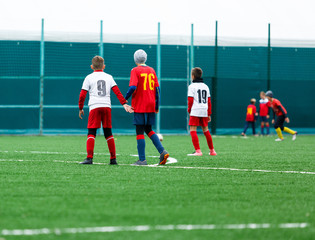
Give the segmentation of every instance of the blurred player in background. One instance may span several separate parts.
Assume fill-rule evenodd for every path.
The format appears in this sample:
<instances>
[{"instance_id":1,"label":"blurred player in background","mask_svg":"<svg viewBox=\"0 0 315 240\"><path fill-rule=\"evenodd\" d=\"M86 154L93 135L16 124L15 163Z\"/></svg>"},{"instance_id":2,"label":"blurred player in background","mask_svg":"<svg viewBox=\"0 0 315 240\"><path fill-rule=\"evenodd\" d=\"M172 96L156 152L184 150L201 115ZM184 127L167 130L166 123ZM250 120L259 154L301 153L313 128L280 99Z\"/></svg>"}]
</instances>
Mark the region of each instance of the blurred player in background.
<instances>
[{"instance_id":1,"label":"blurred player in background","mask_svg":"<svg viewBox=\"0 0 315 240\"><path fill-rule=\"evenodd\" d=\"M256 115L256 105L255 107L256 100L257 99L253 98L250 100L250 104L247 107L246 120L244 129L241 135L246 136L246 132L250 124L252 128L252 130L253 135L256 135L255 123L256 119L255 117Z\"/></svg>"},{"instance_id":2,"label":"blurred player in background","mask_svg":"<svg viewBox=\"0 0 315 240\"><path fill-rule=\"evenodd\" d=\"M91 68L95 71L86 77L83 83L79 99L79 117L81 120L84 113L83 107L87 92L89 92L89 107L88 130L88 134L86 146L87 152L87 157L81 164L93 164L93 157L95 140L97 129L100 128L102 122L104 134L107 141L108 147L110 154L110 165L117 165L115 143L111 128L112 128L111 117L111 107L110 92L112 89L127 112L131 112L131 107L126 104L127 102L121 93L117 85L112 76L104 72L105 66L103 57L95 56L92 60Z\"/></svg>"},{"instance_id":3,"label":"blurred player in background","mask_svg":"<svg viewBox=\"0 0 315 240\"><path fill-rule=\"evenodd\" d=\"M137 145L139 160L132 165L147 165L145 154L145 141L144 132L146 133L160 154L160 165L164 165L167 161L169 154L164 148L158 136L152 129L152 127L155 123L155 113L158 113L159 109L159 100L160 90L158 81L154 69L146 65L147 55L145 51L140 49L134 53L134 60L137 66L132 69L130 78L129 89L125 97L127 100L132 95L132 107L134 111L134 118L133 122L136 127L137 141Z\"/></svg>"},{"instance_id":4,"label":"blurred player in background","mask_svg":"<svg viewBox=\"0 0 315 240\"><path fill-rule=\"evenodd\" d=\"M211 104L210 91L207 85L203 83L202 74L202 69L197 67L192 69L191 73L192 81L188 88L188 112L190 116L189 124L190 128L190 133L195 151L193 154L188 154L188 156L203 156L199 145L199 141L197 133L197 126L201 126L201 127L206 138L209 149L210 150L209 155L215 156L217 154L214 149L212 138L208 128L208 124L211 120Z\"/></svg>"},{"instance_id":5,"label":"blurred player in background","mask_svg":"<svg viewBox=\"0 0 315 240\"><path fill-rule=\"evenodd\" d=\"M267 99L264 91L261 91L260 94L259 107L258 114L259 112L261 127L261 134L264 135L264 129L266 126L267 134L268 136L270 133L270 128L268 120L269 118L269 112L268 99Z\"/></svg>"},{"instance_id":6,"label":"blurred player in background","mask_svg":"<svg viewBox=\"0 0 315 240\"><path fill-rule=\"evenodd\" d=\"M293 135L292 139L293 141L295 140L297 135L297 131L294 131L286 127L284 127L284 124L285 120L288 124L290 122L289 118L287 116L287 112L279 100L273 98L273 94L272 91L266 91L266 96L269 101L268 106L272 108L273 112L273 117L272 124L274 124L274 127L277 133L278 137L275 141L283 141L284 139L282 134L282 130ZM275 116L277 116L276 120L275 121Z\"/></svg>"}]
</instances>

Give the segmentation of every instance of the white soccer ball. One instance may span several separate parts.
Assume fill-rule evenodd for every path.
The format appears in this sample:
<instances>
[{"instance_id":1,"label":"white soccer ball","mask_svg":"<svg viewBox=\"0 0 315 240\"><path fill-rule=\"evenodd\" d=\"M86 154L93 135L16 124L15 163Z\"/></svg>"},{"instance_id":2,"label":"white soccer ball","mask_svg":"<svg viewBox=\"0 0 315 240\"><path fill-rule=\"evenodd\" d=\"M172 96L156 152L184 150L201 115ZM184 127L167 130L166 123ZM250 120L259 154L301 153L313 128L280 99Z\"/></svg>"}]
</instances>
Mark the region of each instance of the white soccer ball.
<instances>
[{"instance_id":1,"label":"white soccer ball","mask_svg":"<svg viewBox=\"0 0 315 240\"><path fill-rule=\"evenodd\" d=\"M162 134L157 134L158 137L160 141L163 141L163 137Z\"/></svg>"}]
</instances>

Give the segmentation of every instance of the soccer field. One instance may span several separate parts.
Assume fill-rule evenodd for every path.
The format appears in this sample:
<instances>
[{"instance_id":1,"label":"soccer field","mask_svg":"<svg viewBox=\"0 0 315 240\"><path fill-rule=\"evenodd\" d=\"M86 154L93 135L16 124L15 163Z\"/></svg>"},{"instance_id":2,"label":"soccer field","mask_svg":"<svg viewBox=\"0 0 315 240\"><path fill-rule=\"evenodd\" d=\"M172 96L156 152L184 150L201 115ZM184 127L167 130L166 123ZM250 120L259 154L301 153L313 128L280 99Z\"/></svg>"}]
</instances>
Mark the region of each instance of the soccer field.
<instances>
[{"instance_id":1,"label":"soccer field","mask_svg":"<svg viewBox=\"0 0 315 240\"><path fill-rule=\"evenodd\" d=\"M299 136L294 143L287 134L284 142L274 142L274 137L251 137L245 138L229 136L213 137L218 157L209 156L206 141L203 135L199 135L201 149L205 155L201 157L187 157L187 153L193 152L190 136L164 136L163 144L170 154L172 162L164 166L132 166L128 165L137 160L136 136L115 136L118 166L110 166L108 150L105 139L97 135L95 147L94 165L82 165L76 164L85 158L86 136L0 136L0 239L165 239L315 239L315 136ZM146 138L146 156L159 156L150 140ZM148 164L158 164L158 158L147 157Z\"/></svg>"}]
</instances>

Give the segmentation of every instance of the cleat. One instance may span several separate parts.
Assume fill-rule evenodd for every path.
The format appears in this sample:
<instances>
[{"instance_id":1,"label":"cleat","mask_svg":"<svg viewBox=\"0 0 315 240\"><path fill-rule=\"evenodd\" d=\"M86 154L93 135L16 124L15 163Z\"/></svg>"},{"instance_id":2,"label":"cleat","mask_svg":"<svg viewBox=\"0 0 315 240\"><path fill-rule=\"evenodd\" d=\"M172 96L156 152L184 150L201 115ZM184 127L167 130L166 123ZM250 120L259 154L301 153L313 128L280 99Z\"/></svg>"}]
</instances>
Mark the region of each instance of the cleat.
<instances>
[{"instance_id":1,"label":"cleat","mask_svg":"<svg viewBox=\"0 0 315 240\"><path fill-rule=\"evenodd\" d=\"M138 160L138 161L130 165L135 166L139 166L148 165L146 160L142 161Z\"/></svg>"},{"instance_id":2,"label":"cleat","mask_svg":"<svg viewBox=\"0 0 315 240\"><path fill-rule=\"evenodd\" d=\"M203 155L200 149L198 151L197 149L194 153L190 154L187 154L187 156L202 156Z\"/></svg>"},{"instance_id":3,"label":"cleat","mask_svg":"<svg viewBox=\"0 0 315 240\"><path fill-rule=\"evenodd\" d=\"M297 136L297 132L296 131L294 135L293 133L292 140L293 141L295 141Z\"/></svg>"},{"instance_id":4,"label":"cleat","mask_svg":"<svg viewBox=\"0 0 315 240\"><path fill-rule=\"evenodd\" d=\"M117 163L116 159L110 159L110 165L117 165Z\"/></svg>"},{"instance_id":5,"label":"cleat","mask_svg":"<svg viewBox=\"0 0 315 240\"><path fill-rule=\"evenodd\" d=\"M160 158L159 166L160 165L165 165L167 161L168 156L169 158L169 153L165 150L161 153Z\"/></svg>"},{"instance_id":6,"label":"cleat","mask_svg":"<svg viewBox=\"0 0 315 240\"><path fill-rule=\"evenodd\" d=\"M86 158L84 161L79 163L80 164L93 164L93 159L91 158Z\"/></svg>"},{"instance_id":7,"label":"cleat","mask_svg":"<svg viewBox=\"0 0 315 240\"><path fill-rule=\"evenodd\" d=\"M209 155L214 156L218 155L217 154L214 149L211 149L209 153Z\"/></svg>"},{"instance_id":8,"label":"cleat","mask_svg":"<svg viewBox=\"0 0 315 240\"><path fill-rule=\"evenodd\" d=\"M283 141L285 139L278 138L274 140L278 142L279 141Z\"/></svg>"}]
</instances>

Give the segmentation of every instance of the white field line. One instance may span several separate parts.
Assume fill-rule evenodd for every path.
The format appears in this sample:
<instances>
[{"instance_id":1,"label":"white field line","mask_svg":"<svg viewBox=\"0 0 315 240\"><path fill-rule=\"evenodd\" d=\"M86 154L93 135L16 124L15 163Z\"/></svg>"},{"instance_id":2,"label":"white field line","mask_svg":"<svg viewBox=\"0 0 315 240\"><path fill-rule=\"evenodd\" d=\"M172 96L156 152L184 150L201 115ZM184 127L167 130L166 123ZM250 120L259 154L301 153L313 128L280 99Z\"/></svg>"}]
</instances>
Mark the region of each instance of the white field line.
<instances>
[{"instance_id":1,"label":"white field line","mask_svg":"<svg viewBox=\"0 0 315 240\"><path fill-rule=\"evenodd\" d=\"M208 167L194 167L176 166L169 166L169 168L187 169L193 169L210 170L222 170L235 171L252 172L256 172L273 173L287 173L304 174L315 175L315 172L297 171L282 171L270 170L252 169L246 169L228 168Z\"/></svg>"},{"instance_id":2,"label":"white field line","mask_svg":"<svg viewBox=\"0 0 315 240\"><path fill-rule=\"evenodd\" d=\"M5 229L1 231L0 235L5 236L21 236L42 235L57 234L55 235L67 234L90 233L101 233L118 232L135 231L139 232L144 231L161 231L184 230L188 231L195 230L220 230L224 229L229 230L252 229L268 229L272 228L277 229L293 229L291 228L301 229L309 227L309 223L287 223L275 224L265 223L261 224L255 223L248 224L237 224L217 225L213 224L207 225L160 225L152 226L148 225L130 226L110 226L98 227L76 228L59 228L51 229L47 228L37 229L19 229L9 230Z\"/></svg>"},{"instance_id":3,"label":"white field line","mask_svg":"<svg viewBox=\"0 0 315 240\"><path fill-rule=\"evenodd\" d=\"M22 153L39 154L47 154L56 155L60 155L75 154L86 155L86 152L57 152L41 151L6 151L0 150L0 153ZM108 153L94 153L94 155L111 155ZM115 155L119 155L121 154L117 154Z\"/></svg>"},{"instance_id":4,"label":"white field line","mask_svg":"<svg viewBox=\"0 0 315 240\"><path fill-rule=\"evenodd\" d=\"M167 166L168 168L185 169L189 169L210 170L220 170L231 171L252 172L275 173L296 174L298 174L315 175L315 172L299 171L292 171L294 170L286 171L267 170L257 169L245 169L229 168L209 167L197 167L177 166ZM39 160L33 160L13 159L0 159L0 162L39 162ZM54 162L65 163L73 163L77 164L80 162L74 161L54 160L50 160ZM165 164L170 164L178 162L177 159L169 157L167 163ZM143 167L164 167L157 164L151 164L153 165L140 166ZM95 163L95 162L92 164L101 165L109 165L106 163ZM130 166L130 164L120 164L118 165L125 166ZM151 157L157 158L159 156L148 156ZM132 156L139 156L137 155L129 155Z\"/></svg>"}]
</instances>

